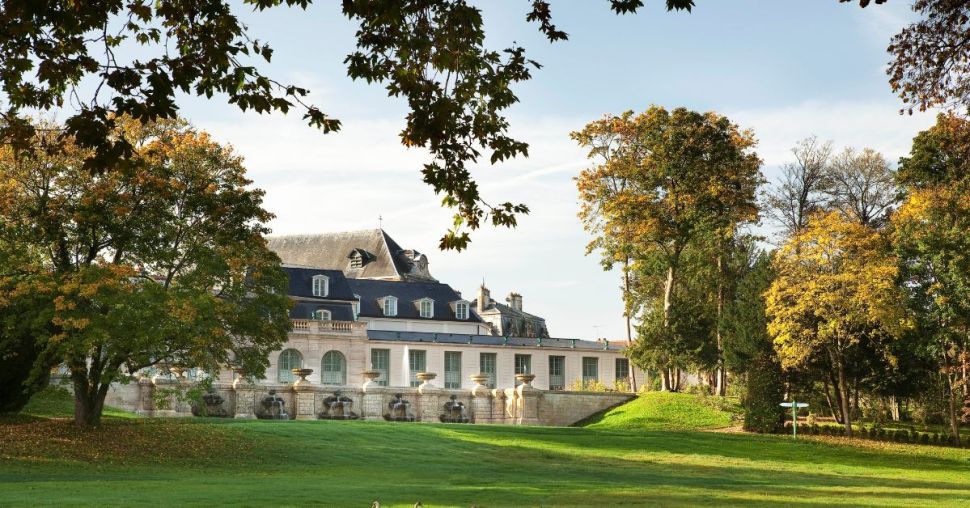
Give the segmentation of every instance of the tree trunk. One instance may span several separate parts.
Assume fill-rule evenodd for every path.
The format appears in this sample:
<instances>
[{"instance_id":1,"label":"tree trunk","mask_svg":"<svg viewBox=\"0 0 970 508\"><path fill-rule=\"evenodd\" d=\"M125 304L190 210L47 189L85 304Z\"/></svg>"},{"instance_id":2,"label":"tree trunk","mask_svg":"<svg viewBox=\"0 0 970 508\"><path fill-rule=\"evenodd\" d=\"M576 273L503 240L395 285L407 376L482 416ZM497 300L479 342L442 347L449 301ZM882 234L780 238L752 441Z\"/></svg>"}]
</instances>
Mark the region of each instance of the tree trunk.
<instances>
[{"instance_id":1,"label":"tree trunk","mask_svg":"<svg viewBox=\"0 0 970 508\"><path fill-rule=\"evenodd\" d=\"M960 389L954 385L955 369L951 364L949 357L944 350L943 356L944 368L944 375L947 383L948 405L948 410L953 444L960 445L959 418L957 411L957 393Z\"/></svg>"},{"instance_id":2,"label":"tree trunk","mask_svg":"<svg viewBox=\"0 0 970 508\"><path fill-rule=\"evenodd\" d=\"M670 310L672 306L672 299L673 291L676 275L676 271L672 263L668 268L664 289L663 308L663 325L665 329L669 329L670 323Z\"/></svg>"},{"instance_id":3,"label":"tree trunk","mask_svg":"<svg viewBox=\"0 0 970 508\"><path fill-rule=\"evenodd\" d=\"M851 411L849 403L850 391L845 373L845 367L841 357L834 352L829 353L837 369L839 386L838 391L840 392L843 421L847 436L852 436L852 424Z\"/></svg>"},{"instance_id":4,"label":"tree trunk","mask_svg":"<svg viewBox=\"0 0 970 508\"><path fill-rule=\"evenodd\" d=\"M670 368L665 367L660 370L661 376L661 391L672 391L671 387Z\"/></svg>"},{"instance_id":5,"label":"tree trunk","mask_svg":"<svg viewBox=\"0 0 970 508\"><path fill-rule=\"evenodd\" d=\"M896 396L894 395L889 397L890 413L891 420L896 422L900 421L900 403Z\"/></svg>"},{"instance_id":6,"label":"tree trunk","mask_svg":"<svg viewBox=\"0 0 970 508\"><path fill-rule=\"evenodd\" d=\"M630 259L627 255L624 260L624 313L626 328L627 347L632 346L631 320L629 310L629 287L630 283L629 274L629 265ZM629 373L629 380L630 388L633 393L637 393L637 386L635 372L632 364L630 364ZM647 375L645 370L645 377Z\"/></svg>"},{"instance_id":7,"label":"tree trunk","mask_svg":"<svg viewBox=\"0 0 970 508\"><path fill-rule=\"evenodd\" d=\"M838 400L833 401L833 397L830 391L830 385L829 381L823 379L823 384L826 401L828 405L830 412L835 419L838 423L842 423L839 408Z\"/></svg>"},{"instance_id":8,"label":"tree trunk","mask_svg":"<svg viewBox=\"0 0 970 508\"><path fill-rule=\"evenodd\" d=\"M723 256L721 252L723 247L719 245L719 250L716 261L717 267L717 284L716 321L715 325L716 331L717 362L716 375L716 383L715 394L719 396L726 396L726 373L724 367L723 342L722 333L722 325L724 302L724 279Z\"/></svg>"},{"instance_id":9,"label":"tree trunk","mask_svg":"<svg viewBox=\"0 0 970 508\"><path fill-rule=\"evenodd\" d=\"M103 408L109 385L92 385L87 382L74 379L74 399L75 403L74 420L76 426L81 427L87 427L96 426L100 424Z\"/></svg>"}]
</instances>

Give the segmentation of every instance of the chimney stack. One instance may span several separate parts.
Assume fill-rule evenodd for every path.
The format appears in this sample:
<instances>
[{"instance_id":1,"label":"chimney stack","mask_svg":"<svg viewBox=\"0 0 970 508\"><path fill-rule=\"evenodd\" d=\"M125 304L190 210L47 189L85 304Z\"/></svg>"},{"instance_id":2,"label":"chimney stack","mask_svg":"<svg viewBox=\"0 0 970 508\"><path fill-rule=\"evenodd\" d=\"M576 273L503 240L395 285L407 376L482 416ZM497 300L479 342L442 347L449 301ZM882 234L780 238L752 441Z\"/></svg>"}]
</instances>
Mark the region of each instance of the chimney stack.
<instances>
[{"instance_id":1,"label":"chimney stack","mask_svg":"<svg viewBox=\"0 0 970 508\"><path fill-rule=\"evenodd\" d=\"M522 295L515 292L511 292L506 300L511 308L518 311L522 311Z\"/></svg>"},{"instance_id":2,"label":"chimney stack","mask_svg":"<svg viewBox=\"0 0 970 508\"><path fill-rule=\"evenodd\" d=\"M485 287L484 280L478 291L477 306L477 310L480 314L486 309L487 309L491 302L490 299L490 291Z\"/></svg>"}]
</instances>

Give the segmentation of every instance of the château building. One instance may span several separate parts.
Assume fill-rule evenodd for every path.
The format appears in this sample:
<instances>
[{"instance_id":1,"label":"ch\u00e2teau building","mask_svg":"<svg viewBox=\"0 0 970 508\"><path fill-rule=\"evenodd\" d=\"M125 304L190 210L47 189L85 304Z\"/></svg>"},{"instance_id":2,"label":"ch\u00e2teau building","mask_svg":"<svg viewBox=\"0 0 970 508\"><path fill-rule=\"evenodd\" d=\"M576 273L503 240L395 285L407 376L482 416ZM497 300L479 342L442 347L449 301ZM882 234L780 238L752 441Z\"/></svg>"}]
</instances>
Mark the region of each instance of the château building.
<instances>
[{"instance_id":1,"label":"ch\u00e2teau building","mask_svg":"<svg viewBox=\"0 0 970 508\"><path fill-rule=\"evenodd\" d=\"M494 300L483 283L473 301L463 298L460 292L431 275L427 256L413 249L404 249L381 229L324 234L271 237L267 243L281 258L289 278L289 295L295 303L290 314L294 325L284 349L271 355L265 381L273 383L294 382L293 368L308 368L314 371L307 380L324 385L356 385L363 382L362 371L379 370L378 384L386 386L418 386L417 372L437 373L435 384L447 389L473 388L470 376L480 373L488 375L489 388L514 387L517 373L535 374L534 387L545 390L565 390L578 381L597 381L612 387L617 379L627 381L631 367L620 346L606 341L550 337L544 319L524 311L522 295L512 292L503 304Z\"/></svg>"}]
</instances>

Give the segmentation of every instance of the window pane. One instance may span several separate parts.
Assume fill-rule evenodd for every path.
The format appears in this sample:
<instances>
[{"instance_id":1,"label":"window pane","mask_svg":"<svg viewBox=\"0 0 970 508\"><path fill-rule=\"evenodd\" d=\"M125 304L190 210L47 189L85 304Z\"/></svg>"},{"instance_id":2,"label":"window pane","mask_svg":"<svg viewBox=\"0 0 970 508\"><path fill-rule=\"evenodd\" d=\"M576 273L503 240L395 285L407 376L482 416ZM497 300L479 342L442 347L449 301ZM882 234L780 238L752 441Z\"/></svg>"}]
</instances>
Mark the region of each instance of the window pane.
<instances>
[{"instance_id":1,"label":"window pane","mask_svg":"<svg viewBox=\"0 0 970 508\"><path fill-rule=\"evenodd\" d=\"M381 373L382 374L375 380L379 386L388 386L390 358L390 350L386 349L372 349L371 354L371 368Z\"/></svg>"},{"instance_id":2,"label":"window pane","mask_svg":"<svg viewBox=\"0 0 970 508\"><path fill-rule=\"evenodd\" d=\"M321 382L325 385L346 385L346 363L343 354L337 351L329 351L324 356L322 360L322 367Z\"/></svg>"},{"instance_id":3,"label":"window pane","mask_svg":"<svg viewBox=\"0 0 970 508\"><path fill-rule=\"evenodd\" d=\"M461 375L461 352L445 352L444 361L445 359L445 380L444 382L445 388L452 389L460 389L462 380Z\"/></svg>"},{"instance_id":4,"label":"window pane","mask_svg":"<svg viewBox=\"0 0 970 508\"><path fill-rule=\"evenodd\" d=\"M629 377L629 360L626 358L617 358L615 362L616 367L615 372L615 380L627 380Z\"/></svg>"},{"instance_id":5,"label":"window pane","mask_svg":"<svg viewBox=\"0 0 970 508\"><path fill-rule=\"evenodd\" d=\"M550 390L563 390L565 387L565 371L564 367L565 363L565 356L549 356L549 386Z\"/></svg>"},{"instance_id":6,"label":"window pane","mask_svg":"<svg viewBox=\"0 0 970 508\"><path fill-rule=\"evenodd\" d=\"M496 373L497 353L480 353L480 373L488 375L488 378L486 386L489 388L496 388Z\"/></svg>"},{"instance_id":7,"label":"window pane","mask_svg":"<svg viewBox=\"0 0 970 508\"><path fill-rule=\"evenodd\" d=\"M426 352L422 350L410 350L409 353L410 381L412 387L418 387L421 383L416 376L417 373L426 371Z\"/></svg>"},{"instance_id":8,"label":"window pane","mask_svg":"<svg viewBox=\"0 0 970 508\"><path fill-rule=\"evenodd\" d=\"M514 358L514 374L527 374L531 373L531 355L523 354L516 354ZM516 386L520 384L516 378L513 382Z\"/></svg>"},{"instance_id":9,"label":"window pane","mask_svg":"<svg viewBox=\"0 0 970 508\"><path fill-rule=\"evenodd\" d=\"M295 380L295 376L290 370L295 369L302 368L302 356L298 351L291 349L287 349L280 353L277 366L278 376L278 381L282 383L292 382Z\"/></svg>"},{"instance_id":10,"label":"window pane","mask_svg":"<svg viewBox=\"0 0 970 508\"><path fill-rule=\"evenodd\" d=\"M592 381L598 381L598 358L592 357L583 357L582 361L583 369L583 382Z\"/></svg>"}]
</instances>

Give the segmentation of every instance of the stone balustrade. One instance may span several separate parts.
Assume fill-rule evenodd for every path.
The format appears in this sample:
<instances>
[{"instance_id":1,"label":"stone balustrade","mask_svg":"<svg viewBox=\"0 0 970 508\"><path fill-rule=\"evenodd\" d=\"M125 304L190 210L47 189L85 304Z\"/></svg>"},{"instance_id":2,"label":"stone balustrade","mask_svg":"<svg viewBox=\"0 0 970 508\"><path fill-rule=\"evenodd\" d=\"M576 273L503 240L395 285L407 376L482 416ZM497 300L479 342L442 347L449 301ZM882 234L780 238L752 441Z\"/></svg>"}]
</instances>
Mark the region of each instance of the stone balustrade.
<instances>
[{"instance_id":1,"label":"stone balustrade","mask_svg":"<svg viewBox=\"0 0 970 508\"><path fill-rule=\"evenodd\" d=\"M293 333L312 333L334 335L353 335L362 337L366 336L366 323L355 321L313 320L291 320Z\"/></svg>"},{"instance_id":2,"label":"stone balustrade","mask_svg":"<svg viewBox=\"0 0 970 508\"><path fill-rule=\"evenodd\" d=\"M254 383L238 373L233 383L217 382L211 387L220 396L220 408L208 407L213 413L236 418L270 418L272 411L262 402L269 397L283 401L286 417L290 419L311 420L319 418L327 400L338 392L352 401L348 410L354 413L353 418L382 421L389 412L389 405L398 395L409 404L408 410L418 422L438 422L446 410L445 404L452 401L463 404L469 423L532 425L568 425L608 408L630 400L634 395L617 392L548 392L532 387L532 376L520 376L518 387L505 389L488 389L484 385L488 377L480 375L470 376L476 385L470 390L445 389L435 384L435 374L422 372L420 387L387 387L377 385L374 381L379 372L365 371L366 382L360 386L339 386L312 384L306 378L310 369L299 369L300 382L294 384ZM138 383L127 385L137 391L137 411L144 416L182 416L192 414L189 405L175 403L160 407L153 401L179 383L160 377L156 379L142 379ZM182 380L185 389L190 386Z\"/></svg>"}]
</instances>

